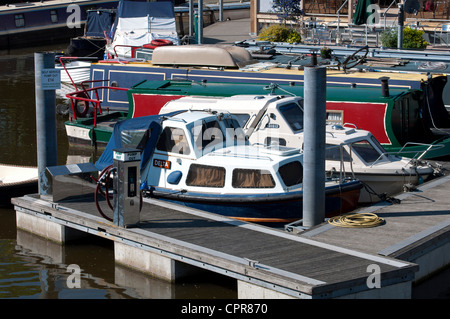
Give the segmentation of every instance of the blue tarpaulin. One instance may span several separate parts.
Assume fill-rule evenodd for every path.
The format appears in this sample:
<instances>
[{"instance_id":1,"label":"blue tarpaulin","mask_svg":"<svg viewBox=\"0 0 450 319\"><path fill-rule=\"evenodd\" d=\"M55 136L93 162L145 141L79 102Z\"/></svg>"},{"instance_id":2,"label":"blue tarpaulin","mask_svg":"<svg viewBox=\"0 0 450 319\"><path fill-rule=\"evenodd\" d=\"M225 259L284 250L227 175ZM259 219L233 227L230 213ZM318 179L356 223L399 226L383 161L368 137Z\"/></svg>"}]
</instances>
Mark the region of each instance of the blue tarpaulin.
<instances>
[{"instance_id":1,"label":"blue tarpaulin","mask_svg":"<svg viewBox=\"0 0 450 319\"><path fill-rule=\"evenodd\" d=\"M85 35L93 37L105 37L105 32L109 34L115 18L115 11L117 10L111 9L99 9L97 10L89 10L87 13L87 18Z\"/></svg>"},{"instance_id":2,"label":"blue tarpaulin","mask_svg":"<svg viewBox=\"0 0 450 319\"><path fill-rule=\"evenodd\" d=\"M149 116L139 117L120 121L115 124L111 138L101 156L95 164L98 170L102 170L113 163L113 152L115 149L126 148L136 148L142 150L141 159L141 169L144 168L150 157L156 144L160 133L163 116L159 115L151 115Z\"/></svg>"}]
</instances>

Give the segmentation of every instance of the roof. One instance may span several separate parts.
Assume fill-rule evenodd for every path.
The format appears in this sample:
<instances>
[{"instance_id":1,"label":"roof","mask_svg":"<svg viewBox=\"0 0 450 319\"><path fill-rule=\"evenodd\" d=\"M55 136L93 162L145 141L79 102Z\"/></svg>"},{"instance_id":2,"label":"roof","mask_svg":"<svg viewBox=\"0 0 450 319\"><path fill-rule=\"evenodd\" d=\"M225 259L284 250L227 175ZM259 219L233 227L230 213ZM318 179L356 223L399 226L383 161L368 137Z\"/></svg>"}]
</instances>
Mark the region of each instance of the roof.
<instances>
[{"instance_id":1,"label":"roof","mask_svg":"<svg viewBox=\"0 0 450 319\"><path fill-rule=\"evenodd\" d=\"M190 95L213 96L217 97L222 96L233 96L243 92L247 94L262 95L272 94L288 95L290 94L302 97L304 92L303 85L278 84L274 87L269 84L255 83L205 82L180 81L174 80L167 80L165 81L144 81L139 83L129 90L129 94L138 93L170 94L181 95ZM381 85L376 87L332 85L327 85L326 89L327 101L347 101L350 94L353 101L376 102L385 102L389 100L394 99L410 91L415 91L414 89L391 87L389 88L390 98L382 97L381 89Z\"/></svg>"},{"instance_id":2,"label":"roof","mask_svg":"<svg viewBox=\"0 0 450 319\"><path fill-rule=\"evenodd\" d=\"M369 131L354 128L346 126L336 125L326 125L326 135L327 141L336 140L342 142L340 143L346 142L344 143L352 142L371 135Z\"/></svg>"},{"instance_id":3,"label":"roof","mask_svg":"<svg viewBox=\"0 0 450 319\"><path fill-rule=\"evenodd\" d=\"M203 110L207 109L226 110L231 112L249 110L259 110L264 107L267 103L278 100L280 96L274 95L236 95L228 97L188 96L171 101L164 107L166 110L179 109L188 109Z\"/></svg>"},{"instance_id":4,"label":"roof","mask_svg":"<svg viewBox=\"0 0 450 319\"><path fill-rule=\"evenodd\" d=\"M179 114L171 116L165 120L166 123L171 122L178 122L178 123L182 122L184 126L189 124L195 122L212 119L212 118L217 119L216 116L209 112L195 111L197 112L179 112L179 110L178 109ZM171 114L175 112L172 112L168 114Z\"/></svg>"}]
</instances>

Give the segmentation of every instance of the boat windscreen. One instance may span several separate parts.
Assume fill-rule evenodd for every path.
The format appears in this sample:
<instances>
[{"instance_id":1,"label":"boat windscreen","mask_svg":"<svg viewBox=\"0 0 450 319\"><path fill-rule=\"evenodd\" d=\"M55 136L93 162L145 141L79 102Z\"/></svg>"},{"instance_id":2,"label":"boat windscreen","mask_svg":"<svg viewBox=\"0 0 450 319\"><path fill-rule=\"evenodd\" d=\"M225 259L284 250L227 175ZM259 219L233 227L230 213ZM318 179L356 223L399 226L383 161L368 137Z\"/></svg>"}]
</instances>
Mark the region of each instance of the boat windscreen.
<instances>
[{"instance_id":1,"label":"boat windscreen","mask_svg":"<svg viewBox=\"0 0 450 319\"><path fill-rule=\"evenodd\" d=\"M147 129L141 129L137 130L124 130L120 132L121 140L123 148L124 147L137 148L137 146L142 143L140 142L142 141L144 136L147 131Z\"/></svg>"},{"instance_id":2,"label":"boat windscreen","mask_svg":"<svg viewBox=\"0 0 450 319\"><path fill-rule=\"evenodd\" d=\"M369 164L374 162L381 157L381 153L372 146L368 141L364 140L363 141L359 141L354 143L352 143L352 147L355 153L359 155L365 162Z\"/></svg>"},{"instance_id":3,"label":"boat windscreen","mask_svg":"<svg viewBox=\"0 0 450 319\"><path fill-rule=\"evenodd\" d=\"M297 103L291 102L293 103L286 104L279 107L279 110L286 121L291 128L294 132L297 131L302 130L304 126L304 120L303 122L304 115L303 111Z\"/></svg>"}]
</instances>

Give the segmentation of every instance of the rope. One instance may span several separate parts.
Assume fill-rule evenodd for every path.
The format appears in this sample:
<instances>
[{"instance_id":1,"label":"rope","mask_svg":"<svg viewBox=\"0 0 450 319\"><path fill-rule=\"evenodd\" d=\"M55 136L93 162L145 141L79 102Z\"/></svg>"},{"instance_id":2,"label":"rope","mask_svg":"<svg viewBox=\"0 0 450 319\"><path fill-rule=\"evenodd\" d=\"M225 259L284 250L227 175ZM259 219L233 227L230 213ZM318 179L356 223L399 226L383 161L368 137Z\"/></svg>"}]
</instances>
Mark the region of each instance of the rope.
<instances>
[{"instance_id":1,"label":"rope","mask_svg":"<svg viewBox=\"0 0 450 319\"><path fill-rule=\"evenodd\" d=\"M385 220L372 213L351 213L342 215L332 217L328 219L328 223L332 225L341 227L366 228L378 226L385 223Z\"/></svg>"}]
</instances>

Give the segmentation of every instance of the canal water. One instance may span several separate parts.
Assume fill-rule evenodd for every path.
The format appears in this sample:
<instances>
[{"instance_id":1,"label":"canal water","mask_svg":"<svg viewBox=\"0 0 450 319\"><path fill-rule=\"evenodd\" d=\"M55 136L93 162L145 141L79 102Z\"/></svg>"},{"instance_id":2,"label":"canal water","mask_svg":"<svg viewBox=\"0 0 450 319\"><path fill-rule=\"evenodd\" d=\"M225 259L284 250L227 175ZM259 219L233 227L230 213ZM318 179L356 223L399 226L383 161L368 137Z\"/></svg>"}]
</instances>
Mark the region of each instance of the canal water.
<instances>
[{"instance_id":1,"label":"canal water","mask_svg":"<svg viewBox=\"0 0 450 319\"><path fill-rule=\"evenodd\" d=\"M88 240L61 246L25 232L16 229L15 212L12 208L0 208L0 298L59 299L125 299L140 298L175 299L191 299L236 298L237 294L235 280L211 273L172 284L140 274L115 264L114 259L113 245L111 241L95 237ZM62 46L24 49L0 54L0 163L33 166L37 166L36 137L34 61L34 52L45 51L60 52L66 48ZM69 148L65 131L64 122L68 117L57 114L58 165L83 161L89 157L95 160L99 155L93 151L87 151ZM80 269L81 281L79 287L70 287L71 264L77 265ZM64 103L63 99L56 102Z\"/></svg>"},{"instance_id":2,"label":"canal water","mask_svg":"<svg viewBox=\"0 0 450 319\"><path fill-rule=\"evenodd\" d=\"M12 208L0 209L0 299L140 299L144 298L169 299L233 299L237 297L236 281L216 274L209 273L172 284L130 270L115 264L114 259L113 245L111 241L95 237L87 240L61 246L28 233L16 229L15 213ZM36 140L34 69L34 52L43 51L63 51L65 46L32 48L0 54L0 163L37 166ZM87 158L94 160L100 155L95 152L69 148L64 126L67 116L57 114L58 165L83 161ZM450 268L441 274L414 288L414 298L450 298ZM69 266L73 264L80 268L81 281L79 287L72 287ZM62 99L56 103L65 103Z\"/></svg>"}]
</instances>

